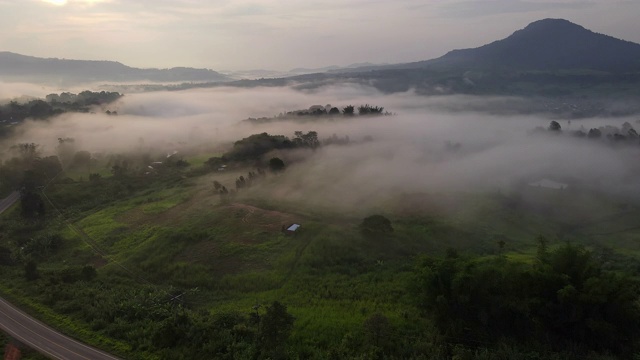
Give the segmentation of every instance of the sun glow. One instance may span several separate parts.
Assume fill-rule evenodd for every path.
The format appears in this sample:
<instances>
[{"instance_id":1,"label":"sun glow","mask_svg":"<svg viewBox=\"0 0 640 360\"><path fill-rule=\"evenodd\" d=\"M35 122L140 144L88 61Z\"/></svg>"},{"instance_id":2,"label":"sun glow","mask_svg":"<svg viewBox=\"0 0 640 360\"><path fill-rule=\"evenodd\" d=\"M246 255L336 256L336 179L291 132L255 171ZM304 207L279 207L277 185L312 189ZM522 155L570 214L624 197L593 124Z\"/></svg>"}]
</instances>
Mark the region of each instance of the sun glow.
<instances>
[{"instance_id":1,"label":"sun glow","mask_svg":"<svg viewBox=\"0 0 640 360\"><path fill-rule=\"evenodd\" d=\"M44 2L58 6L63 6L67 4L67 0L43 0Z\"/></svg>"}]
</instances>

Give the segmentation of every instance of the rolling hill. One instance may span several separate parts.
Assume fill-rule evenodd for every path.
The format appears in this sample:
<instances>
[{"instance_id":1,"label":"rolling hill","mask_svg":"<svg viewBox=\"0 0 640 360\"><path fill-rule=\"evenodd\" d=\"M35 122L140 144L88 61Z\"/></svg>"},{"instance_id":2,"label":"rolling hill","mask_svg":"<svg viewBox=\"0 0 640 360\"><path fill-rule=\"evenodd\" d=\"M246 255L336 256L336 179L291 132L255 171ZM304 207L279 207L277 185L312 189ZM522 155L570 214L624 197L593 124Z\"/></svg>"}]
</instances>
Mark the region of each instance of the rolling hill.
<instances>
[{"instance_id":1,"label":"rolling hill","mask_svg":"<svg viewBox=\"0 0 640 360\"><path fill-rule=\"evenodd\" d=\"M121 82L139 81L162 82L221 82L231 80L226 76L213 70L182 67L178 67L167 69L159 69L151 68L145 69L130 67L116 61L95 61L32 57L9 52L0 52L0 75L3 79L55 83L81 83L98 81Z\"/></svg>"}]
</instances>

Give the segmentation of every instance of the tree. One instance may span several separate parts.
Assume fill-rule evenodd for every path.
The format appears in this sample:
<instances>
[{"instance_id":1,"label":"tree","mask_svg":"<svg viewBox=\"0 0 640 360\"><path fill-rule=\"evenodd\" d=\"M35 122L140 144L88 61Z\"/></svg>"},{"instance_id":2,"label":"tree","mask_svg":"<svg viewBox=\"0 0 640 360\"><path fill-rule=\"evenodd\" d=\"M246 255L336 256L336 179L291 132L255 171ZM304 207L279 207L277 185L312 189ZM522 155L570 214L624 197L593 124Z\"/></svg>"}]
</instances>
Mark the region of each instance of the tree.
<instances>
[{"instance_id":1,"label":"tree","mask_svg":"<svg viewBox=\"0 0 640 360\"><path fill-rule=\"evenodd\" d=\"M102 177L99 173L93 173L89 174L89 181L92 183L98 183L101 181Z\"/></svg>"},{"instance_id":2,"label":"tree","mask_svg":"<svg viewBox=\"0 0 640 360\"><path fill-rule=\"evenodd\" d=\"M284 170L285 168L285 164L282 159L278 158L279 157L274 157L269 160L269 167L272 172L280 172Z\"/></svg>"},{"instance_id":3,"label":"tree","mask_svg":"<svg viewBox=\"0 0 640 360\"><path fill-rule=\"evenodd\" d=\"M30 107L29 112L30 116L36 119L43 119L53 114L53 108L46 102L42 100L34 100L29 102Z\"/></svg>"},{"instance_id":4,"label":"tree","mask_svg":"<svg viewBox=\"0 0 640 360\"><path fill-rule=\"evenodd\" d=\"M393 232L393 228L390 220L385 217L381 215L372 215L363 219L360 228L363 235L367 237L376 237L387 236Z\"/></svg>"},{"instance_id":5,"label":"tree","mask_svg":"<svg viewBox=\"0 0 640 360\"><path fill-rule=\"evenodd\" d=\"M556 121L551 121L549 126L548 129L548 130L553 131L561 131L561 125Z\"/></svg>"},{"instance_id":6,"label":"tree","mask_svg":"<svg viewBox=\"0 0 640 360\"><path fill-rule=\"evenodd\" d=\"M293 140L294 144L299 147L308 147L314 149L321 145L318 139L318 133L315 131L310 131L305 134L301 131L294 131L295 138Z\"/></svg>"},{"instance_id":7,"label":"tree","mask_svg":"<svg viewBox=\"0 0 640 360\"><path fill-rule=\"evenodd\" d=\"M372 106L368 104L366 104L358 107L358 111L359 115L381 115L383 111L384 107Z\"/></svg>"},{"instance_id":8,"label":"tree","mask_svg":"<svg viewBox=\"0 0 640 360\"><path fill-rule=\"evenodd\" d=\"M261 357L266 358L276 359L284 357L284 347L287 339L289 338L295 319L292 315L287 312L287 307L279 302L275 300L271 305L266 308L266 313L260 319L259 329L257 339Z\"/></svg>"},{"instance_id":9,"label":"tree","mask_svg":"<svg viewBox=\"0 0 640 360\"><path fill-rule=\"evenodd\" d=\"M21 191L21 215L26 218L33 218L37 216L44 216L46 211L44 202L39 194L34 191Z\"/></svg>"},{"instance_id":10,"label":"tree","mask_svg":"<svg viewBox=\"0 0 640 360\"><path fill-rule=\"evenodd\" d=\"M82 269L82 276L83 280L87 281L91 281L92 280L97 276L97 272L94 266L90 265L85 265Z\"/></svg>"},{"instance_id":11,"label":"tree","mask_svg":"<svg viewBox=\"0 0 640 360\"><path fill-rule=\"evenodd\" d=\"M602 136L602 132L598 129L597 128L593 128L589 130L587 137L591 139L599 138Z\"/></svg>"},{"instance_id":12,"label":"tree","mask_svg":"<svg viewBox=\"0 0 640 360\"><path fill-rule=\"evenodd\" d=\"M37 280L39 277L39 273L37 267L37 265L33 260L29 261L25 264L25 276L26 280L31 281Z\"/></svg>"},{"instance_id":13,"label":"tree","mask_svg":"<svg viewBox=\"0 0 640 360\"><path fill-rule=\"evenodd\" d=\"M84 151L78 151L74 154L72 162L72 166L75 167L85 166L89 166L91 161L91 156L90 152L86 151L82 150Z\"/></svg>"},{"instance_id":14,"label":"tree","mask_svg":"<svg viewBox=\"0 0 640 360\"><path fill-rule=\"evenodd\" d=\"M41 216L45 216L45 205L42 198L37 191L37 187L43 185L42 176L36 173L32 170L24 171L24 175L20 186L21 215L26 218L33 218L37 215Z\"/></svg>"},{"instance_id":15,"label":"tree","mask_svg":"<svg viewBox=\"0 0 640 360\"><path fill-rule=\"evenodd\" d=\"M376 313L371 316L365 320L363 325L367 339L371 345L378 347L384 347L388 341L392 331L391 325L387 317L382 314Z\"/></svg>"},{"instance_id":16,"label":"tree","mask_svg":"<svg viewBox=\"0 0 640 360\"><path fill-rule=\"evenodd\" d=\"M348 116L353 116L354 114L355 107L352 105L347 105L349 106L344 107L342 111L343 115Z\"/></svg>"},{"instance_id":17,"label":"tree","mask_svg":"<svg viewBox=\"0 0 640 360\"><path fill-rule=\"evenodd\" d=\"M50 156L42 158L37 158L33 164L33 168L35 172L42 175L45 180L50 180L60 173L63 169L61 164L57 156Z\"/></svg>"},{"instance_id":18,"label":"tree","mask_svg":"<svg viewBox=\"0 0 640 360\"><path fill-rule=\"evenodd\" d=\"M499 257L464 257L440 259L422 258L416 268L413 290L417 295L418 306L433 316L434 324L445 335L461 339L469 344L476 342L498 343L505 338L527 342L531 341L548 344L557 350L576 345L586 350L607 351L626 358L638 350L640 331L640 305L637 301L640 291L637 280L619 273L604 271L600 263L583 247L567 244L548 252L545 238L539 238L538 261L532 265Z\"/></svg>"},{"instance_id":19,"label":"tree","mask_svg":"<svg viewBox=\"0 0 640 360\"><path fill-rule=\"evenodd\" d=\"M26 166L30 166L34 160L40 156L40 152L39 149L40 145L33 143L20 143L11 147L12 150L17 151L21 159Z\"/></svg>"}]
</instances>

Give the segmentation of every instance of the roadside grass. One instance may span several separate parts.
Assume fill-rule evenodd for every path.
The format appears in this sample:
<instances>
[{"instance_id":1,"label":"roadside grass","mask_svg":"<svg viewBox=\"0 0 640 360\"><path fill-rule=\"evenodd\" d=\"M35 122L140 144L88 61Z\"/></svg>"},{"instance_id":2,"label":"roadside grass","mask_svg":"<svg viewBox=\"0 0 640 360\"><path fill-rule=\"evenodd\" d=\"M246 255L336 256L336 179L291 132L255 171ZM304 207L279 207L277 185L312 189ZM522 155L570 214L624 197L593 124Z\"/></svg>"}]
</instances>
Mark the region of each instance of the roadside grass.
<instances>
[{"instance_id":1,"label":"roadside grass","mask_svg":"<svg viewBox=\"0 0 640 360\"><path fill-rule=\"evenodd\" d=\"M98 347L119 356L126 355L131 356L131 349L129 345L100 334L85 326L72 317L66 316L54 311L49 307L34 299L33 294L23 292L22 288L26 284L20 284L16 275L10 277L15 279L13 285L0 284L0 294L14 304L19 305L22 310L50 325L60 330L68 336ZM140 354L139 359L150 357L154 358L152 354Z\"/></svg>"}]
</instances>

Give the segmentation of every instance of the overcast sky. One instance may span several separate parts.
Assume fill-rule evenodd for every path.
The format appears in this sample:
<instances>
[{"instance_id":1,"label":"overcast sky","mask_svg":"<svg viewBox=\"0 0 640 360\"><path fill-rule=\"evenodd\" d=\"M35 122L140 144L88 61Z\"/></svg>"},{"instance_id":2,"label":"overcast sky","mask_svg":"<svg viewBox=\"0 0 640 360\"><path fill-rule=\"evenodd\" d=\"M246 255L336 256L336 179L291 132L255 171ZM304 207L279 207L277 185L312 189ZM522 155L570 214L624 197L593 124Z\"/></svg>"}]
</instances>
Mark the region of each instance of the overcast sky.
<instances>
[{"instance_id":1,"label":"overcast sky","mask_svg":"<svg viewBox=\"0 0 640 360\"><path fill-rule=\"evenodd\" d=\"M597 32L640 43L640 0L344 0L36 0L0 0L0 51L10 51L32 56L98 60L115 60L135 67L167 67L180 66L203 67L219 70L237 70L260 69L286 70L298 67L320 67L332 65L347 65L360 62L393 63L424 60L440 56L452 49L474 47L505 37L533 21L545 18L564 18Z\"/></svg>"}]
</instances>

